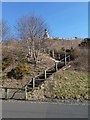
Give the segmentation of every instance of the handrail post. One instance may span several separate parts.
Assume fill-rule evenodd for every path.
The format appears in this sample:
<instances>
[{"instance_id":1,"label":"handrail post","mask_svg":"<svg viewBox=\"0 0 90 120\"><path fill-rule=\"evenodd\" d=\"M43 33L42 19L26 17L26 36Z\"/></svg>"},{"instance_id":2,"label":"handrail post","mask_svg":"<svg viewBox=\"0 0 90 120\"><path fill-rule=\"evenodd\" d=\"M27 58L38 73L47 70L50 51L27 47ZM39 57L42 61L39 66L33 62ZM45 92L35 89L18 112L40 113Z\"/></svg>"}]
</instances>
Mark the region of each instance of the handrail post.
<instances>
[{"instance_id":1,"label":"handrail post","mask_svg":"<svg viewBox=\"0 0 90 120\"><path fill-rule=\"evenodd\" d=\"M47 78L46 71L45 69L44 74L44 79L46 79Z\"/></svg>"},{"instance_id":2,"label":"handrail post","mask_svg":"<svg viewBox=\"0 0 90 120\"><path fill-rule=\"evenodd\" d=\"M55 63L55 71L57 71L58 70L57 63L56 61Z\"/></svg>"},{"instance_id":3,"label":"handrail post","mask_svg":"<svg viewBox=\"0 0 90 120\"><path fill-rule=\"evenodd\" d=\"M50 50L48 50L48 54L50 55Z\"/></svg>"},{"instance_id":4,"label":"handrail post","mask_svg":"<svg viewBox=\"0 0 90 120\"><path fill-rule=\"evenodd\" d=\"M61 57L59 53L59 55L58 59L59 57L59 61Z\"/></svg>"},{"instance_id":5,"label":"handrail post","mask_svg":"<svg viewBox=\"0 0 90 120\"><path fill-rule=\"evenodd\" d=\"M52 56L54 59L54 50L52 50Z\"/></svg>"},{"instance_id":6,"label":"handrail post","mask_svg":"<svg viewBox=\"0 0 90 120\"><path fill-rule=\"evenodd\" d=\"M44 54L46 52L44 48L43 50Z\"/></svg>"},{"instance_id":7,"label":"handrail post","mask_svg":"<svg viewBox=\"0 0 90 120\"><path fill-rule=\"evenodd\" d=\"M66 65L67 60L66 55L65 53L65 62L64 60L65 64Z\"/></svg>"},{"instance_id":8,"label":"handrail post","mask_svg":"<svg viewBox=\"0 0 90 120\"><path fill-rule=\"evenodd\" d=\"M7 99L7 88L5 88L5 99Z\"/></svg>"},{"instance_id":9,"label":"handrail post","mask_svg":"<svg viewBox=\"0 0 90 120\"><path fill-rule=\"evenodd\" d=\"M70 61L70 54L69 56L69 63Z\"/></svg>"},{"instance_id":10,"label":"handrail post","mask_svg":"<svg viewBox=\"0 0 90 120\"><path fill-rule=\"evenodd\" d=\"M25 87L25 100L29 99L28 98L27 89L27 84Z\"/></svg>"},{"instance_id":11,"label":"handrail post","mask_svg":"<svg viewBox=\"0 0 90 120\"><path fill-rule=\"evenodd\" d=\"M35 78L32 78L32 86L34 90L35 87Z\"/></svg>"}]
</instances>

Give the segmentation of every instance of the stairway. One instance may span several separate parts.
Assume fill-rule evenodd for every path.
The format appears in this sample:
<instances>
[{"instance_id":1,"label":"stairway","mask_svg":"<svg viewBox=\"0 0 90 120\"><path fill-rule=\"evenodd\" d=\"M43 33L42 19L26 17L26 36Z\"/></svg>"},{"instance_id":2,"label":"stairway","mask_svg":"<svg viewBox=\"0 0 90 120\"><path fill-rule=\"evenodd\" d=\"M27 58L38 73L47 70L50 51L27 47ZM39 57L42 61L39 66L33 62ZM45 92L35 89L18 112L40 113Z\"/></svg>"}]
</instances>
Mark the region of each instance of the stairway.
<instances>
[{"instance_id":1,"label":"stairway","mask_svg":"<svg viewBox=\"0 0 90 120\"><path fill-rule=\"evenodd\" d=\"M44 71L42 74L41 74L35 77L33 81L33 78L27 85L28 90L31 90L36 88L42 85L42 83L54 73L58 71L60 69L66 65L64 61L65 61L66 58L70 58L67 56L71 56L70 55L66 56L65 60L64 57L62 60L58 61L54 59L54 62L55 60L57 64L53 65L52 67L47 70L46 71L46 76ZM69 62L69 59L67 59L67 62ZM57 66L56 67L56 65L57 65ZM33 86L33 84L34 84L34 85Z\"/></svg>"},{"instance_id":2,"label":"stairway","mask_svg":"<svg viewBox=\"0 0 90 120\"><path fill-rule=\"evenodd\" d=\"M13 91L15 90L11 91L13 90L10 91L9 89L9 97L7 98L14 99L24 99L25 97L25 91L28 91L26 92L31 91L32 91L32 90L37 88L41 86L44 81L48 79L46 78L48 78L53 74L66 65L66 61L68 63L70 60L70 55L67 56L59 61L58 61L54 59L55 63L53 66L46 70L42 73L34 78L31 78L33 79L29 81L26 85L21 88L21 89L25 89L23 90L19 90Z\"/></svg>"}]
</instances>

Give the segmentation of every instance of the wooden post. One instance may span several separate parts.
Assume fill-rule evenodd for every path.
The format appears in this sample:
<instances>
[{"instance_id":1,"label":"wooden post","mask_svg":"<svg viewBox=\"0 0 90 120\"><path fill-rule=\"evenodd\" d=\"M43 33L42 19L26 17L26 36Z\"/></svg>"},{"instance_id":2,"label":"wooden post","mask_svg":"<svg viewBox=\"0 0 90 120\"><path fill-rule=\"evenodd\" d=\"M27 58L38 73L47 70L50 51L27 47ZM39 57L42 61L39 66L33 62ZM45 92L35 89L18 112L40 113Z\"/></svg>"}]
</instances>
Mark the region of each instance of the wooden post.
<instances>
[{"instance_id":1,"label":"wooden post","mask_svg":"<svg viewBox=\"0 0 90 120\"><path fill-rule=\"evenodd\" d=\"M48 54L50 55L50 50L48 50Z\"/></svg>"},{"instance_id":2,"label":"wooden post","mask_svg":"<svg viewBox=\"0 0 90 120\"><path fill-rule=\"evenodd\" d=\"M47 55L48 53L48 48L47 50Z\"/></svg>"},{"instance_id":3,"label":"wooden post","mask_svg":"<svg viewBox=\"0 0 90 120\"><path fill-rule=\"evenodd\" d=\"M29 99L28 98L27 89L27 84L25 87L25 100Z\"/></svg>"},{"instance_id":4,"label":"wooden post","mask_svg":"<svg viewBox=\"0 0 90 120\"><path fill-rule=\"evenodd\" d=\"M55 71L57 71L58 70L57 63L56 61L55 63Z\"/></svg>"},{"instance_id":5,"label":"wooden post","mask_svg":"<svg viewBox=\"0 0 90 120\"><path fill-rule=\"evenodd\" d=\"M47 78L46 71L45 69L44 74L44 79L46 79Z\"/></svg>"},{"instance_id":6,"label":"wooden post","mask_svg":"<svg viewBox=\"0 0 90 120\"><path fill-rule=\"evenodd\" d=\"M54 59L54 50L52 50L52 56Z\"/></svg>"},{"instance_id":7,"label":"wooden post","mask_svg":"<svg viewBox=\"0 0 90 120\"><path fill-rule=\"evenodd\" d=\"M9 98L7 96L7 88L5 88L5 99Z\"/></svg>"},{"instance_id":8,"label":"wooden post","mask_svg":"<svg viewBox=\"0 0 90 120\"><path fill-rule=\"evenodd\" d=\"M65 53L65 62L64 60L66 66L66 61L67 63L66 59L67 61L66 55Z\"/></svg>"},{"instance_id":9,"label":"wooden post","mask_svg":"<svg viewBox=\"0 0 90 120\"><path fill-rule=\"evenodd\" d=\"M48 54L48 49L46 49L46 53Z\"/></svg>"},{"instance_id":10,"label":"wooden post","mask_svg":"<svg viewBox=\"0 0 90 120\"><path fill-rule=\"evenodd\" d=\"M60 59L60 53L59 55L59 61Z\"/></svg>"},{"instance_id":11,"label":"wooden post","mask_svg":"<svg viewBox=\"0 0 90 120\"><path fill-rule=\"evenodd\" d=\"M44 54L46 52L44 48L43 50Z\"/></svg>"},{"instance_id":12,"label":"wooden post","mask_svg":"<svg viewBox=\"0 0 90 120\"><path fill-rule=\"evenodd\" d=\"M68 60L70 63L70 54L69 56L69 60Z\"/></svg>"},{"instance_id":13,"label":"wooden post","mask_svg":"<svg viewBox=\"0 0 90 120\"><path fill-rule=\"evenodd\" d=\"M34 90L35 87L35 78L32 78L32 86Z\"/></svg>"},{"instance_id":14,"label":"wooden post","mask_svg":"<svg viewBox=\"0 0 90 120\"><path fill-rule=\"evenodd\" d=\"M32 49L30 52L30 56L32 59L33 56Z\"/></svg>"},{"instance_id":15,"label":"wooden post","mask_svg":"<svg viewBox=\"0 0 90 120\"><path fill-rule=\"evenodd\" d=\"M28 62L30 62L30 57L28 57Z\"/></svg>"}]
</instances>

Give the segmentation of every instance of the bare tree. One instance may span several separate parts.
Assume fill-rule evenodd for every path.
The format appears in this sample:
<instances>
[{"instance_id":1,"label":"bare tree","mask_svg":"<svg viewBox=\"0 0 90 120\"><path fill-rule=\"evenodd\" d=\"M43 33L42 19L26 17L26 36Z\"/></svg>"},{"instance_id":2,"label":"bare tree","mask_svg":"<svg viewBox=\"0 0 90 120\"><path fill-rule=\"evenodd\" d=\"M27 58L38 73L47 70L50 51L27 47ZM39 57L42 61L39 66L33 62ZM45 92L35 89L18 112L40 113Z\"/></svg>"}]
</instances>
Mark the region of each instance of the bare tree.
<instances>
[{"instance_id":1,"label":"bare tree","mask_svg":"<svg viewBox=\"0 0 90 120\"><path fill-rule=\"evenodd\" d=\"M7 22L6 21L2 21L2 23L0 20L0 26L1 30L0 33L1 31L0 35L2 36L2 41L8 40L10 36L10 28Z\"/></svg>"},{"instance_id":2,"label":"bare tree","mask_svg":"<svg viewBox=\"0 0 90 120\"><path fill-rule=\"evenodd\" d=\"M45 28L46 30L46 26L45 22L40 18L42 17L38 17L33 15L31 16L24 16L22 17L17 21L16 28L18 32L21 39L25 39L27 40L28 48L28 57L30 58L32 57L34 61L35 65L36 65L39 53L40 48L40 44L42 40L44 33Z\"/></svg>"},{"instance_id":3,"label":"bare tree","mask_svg":"<svg viewBox=\"0 0 90 120\"><path fill-rule=\"evenodd\" d=\"M2 23L0 19L0 42L2 39Z\"/></svg>"}]
</instances>

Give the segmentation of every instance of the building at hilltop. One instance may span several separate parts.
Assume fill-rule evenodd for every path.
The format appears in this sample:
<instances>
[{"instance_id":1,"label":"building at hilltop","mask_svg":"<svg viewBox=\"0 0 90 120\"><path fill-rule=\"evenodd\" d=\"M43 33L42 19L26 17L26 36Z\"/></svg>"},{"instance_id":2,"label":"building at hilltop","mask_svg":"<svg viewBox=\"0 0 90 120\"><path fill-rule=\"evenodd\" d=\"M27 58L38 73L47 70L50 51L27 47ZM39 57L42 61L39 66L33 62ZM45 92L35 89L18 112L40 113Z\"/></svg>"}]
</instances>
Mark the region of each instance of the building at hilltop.
<instances>
[{"instance_id":1,"label":"building at hilltop","mask_svg":"<svg viewBox=\"0 0 90 120\"><path fill-rule=\"evenodd\" d=\"M48 32L47 29L45 29L43 37L43 39L54 40L63 40L63 38L55 37L50 37Z\"/></svg>"},{"instance_id":2,"label":"building at hilltop","mask_svg":"<svg viewBox=\"0 0 90 120\"><path fill-rule=\"evenodd\" d=\"M45 39L49 38L49 34L45 28L44 37L43 35L44 39Z\"/></svg>"}]
</instances>

